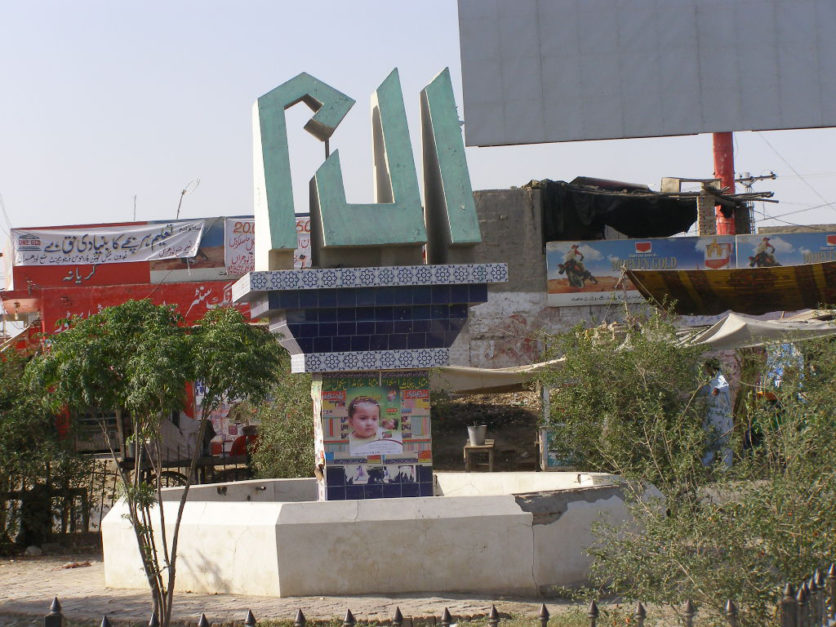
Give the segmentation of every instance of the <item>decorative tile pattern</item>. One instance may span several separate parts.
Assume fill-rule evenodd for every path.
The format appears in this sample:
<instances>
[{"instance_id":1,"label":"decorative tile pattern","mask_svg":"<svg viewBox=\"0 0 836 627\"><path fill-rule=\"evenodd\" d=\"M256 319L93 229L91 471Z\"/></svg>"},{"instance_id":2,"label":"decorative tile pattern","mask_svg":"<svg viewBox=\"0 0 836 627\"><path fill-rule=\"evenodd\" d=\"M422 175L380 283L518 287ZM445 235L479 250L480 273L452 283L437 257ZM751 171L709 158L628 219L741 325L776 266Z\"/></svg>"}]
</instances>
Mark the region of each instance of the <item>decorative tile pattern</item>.
<instances>
[{"instance_id":1,"label":"decorative tile pattern","mask_svg":"<svg viewBox=\"0 0 836 627\"><path fill-rule=\"evenodd\" d=\"M445 348L435 349L368 351L350 351L335 353L313 353L293 355L291 359L291 369L292 373L335 372L345 372L363 370L376 370L425 369L449 364L449 350Z\"/></svg>"},{"instance_id":2,"label":"decorative tile pattern","mask_svg":"<svg viewBox=\"0 0 836 627\"><path fill-rule=\"evenodd\" d=\"M508 280L507 264L501 263L481 264L453 264L381 267L311 269L251 272L238 280L232 287L233 301L247 300L258 292L270 291L301 290L382 286L403 286L490 283L502 283Z\"/></svg>"}]
</instances>

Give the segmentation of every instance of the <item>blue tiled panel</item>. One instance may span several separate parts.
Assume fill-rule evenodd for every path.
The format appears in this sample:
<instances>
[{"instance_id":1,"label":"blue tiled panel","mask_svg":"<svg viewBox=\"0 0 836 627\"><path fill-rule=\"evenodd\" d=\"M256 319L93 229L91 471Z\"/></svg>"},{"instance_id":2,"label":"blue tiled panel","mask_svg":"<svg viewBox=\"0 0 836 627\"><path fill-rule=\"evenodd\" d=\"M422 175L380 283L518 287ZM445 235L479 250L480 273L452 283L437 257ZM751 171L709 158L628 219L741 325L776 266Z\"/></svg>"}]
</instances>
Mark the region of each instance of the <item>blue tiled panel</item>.
<instances>
[{"instance_id":1,"label":"blue tiled panel","mask_svg":"<svg viewBox=\"0 0 836 627\"><path fill-rule=\"evenodd\" d=\"M341 289L323 289L268 292L266 298L261 297L254 299L252 305L261 315L267 311L286 310L315 310L333 308L352 310L356 308L386 307L391 306L402 307L406 306L411 307L422 305L479 304L487 301L487 284L475 284L473 285L441 285L408 287L402 286Z\"/></svg>"},{"instance_id":2,"label":"blue tiled panel","mask_svg":"<svg viewBox=\"0 0 836 627\"><path fill-rule=\"evenodd\" d=\"M326 493L326 500L367 499L433 496L433 475L431 466L420 464L416 466L416 473L414 478L398 474L383 482L383 472L369 471L369 479L368 483L353 484L351 480L346 478L345 466L338 463L334 464L333 454L326 454L327 465L325 471Z\"/></svg>"},{"instance_id":3,"label":"blue tiled panel","mask_svg":"<svg viewBox=\"0 0 836 627\"><path fill-rule=\"evenodd\" d=\"M411 484L402 484L401 489L401 495L404 497L415 497L420 496L419 488L419 484L413 483Z\"/></svg>"},{"instance_id":4,"label":"blue tiled panel","mask_svg":"<svg viewBox=\"0 0 836 627\"><path fill-rule=\"evenodd\" d=\"M425 369L449 364L449 348L443 348L371 350L362 352L345 351L326 353L291 354L291 369L292 373L337 372L369 370ZM334 343L347 338L333 338Z\"/></svg>"},{"instance_id":5,"label":"blue tiled panel","mask_svg":"<svg viewBox=\"0 0 836 627\"><path fill-rule=\"evenodd\" d=\"M467 304L448 304L441 305L354 307L286 310L283 323L288 334L297 341L300 350L304 352L313 351L318 353L375 350L395 350L449 347L467 320ZM330 342L320 341L324 338L329 338ZM288 349L295 352L291 344Z\"/></svg>"},{"instance_id":6,"label":"blue tiled panel","mask_svg":"<svg viewBox=\"0 0 836 627\"><path fill-rule=\"evenodd\" d=\"M359 274L333 269L314 275L289 275L285 273L252 273L257 277L269 276L280 283L274 290L255 293L250 299L252 309L270 317L270 330L283 334L281 342L291 354L293 372L321 372L360 369L396 369L445 365L449 348L467 321L468 306L487 301L487 283L473 283L477 279L488 281L489 266L483 266L450 266L446 269L422 270L410 267L368 270L380 279L379 283L356 283ZM432 275L442 280L439 285L427 281Z\"/></svg>"},{"instance_id":7,"label":"blue tiled panel","mask_svg":"<svg viewBox=\"0 0 836 627\"><path fill-rule=\"evenodd\" d=\"M326 469L326 482L329 487L336 486L345 486L345 471L343 466L335 466L329 465Z\"/></svg>"}]
</instances>

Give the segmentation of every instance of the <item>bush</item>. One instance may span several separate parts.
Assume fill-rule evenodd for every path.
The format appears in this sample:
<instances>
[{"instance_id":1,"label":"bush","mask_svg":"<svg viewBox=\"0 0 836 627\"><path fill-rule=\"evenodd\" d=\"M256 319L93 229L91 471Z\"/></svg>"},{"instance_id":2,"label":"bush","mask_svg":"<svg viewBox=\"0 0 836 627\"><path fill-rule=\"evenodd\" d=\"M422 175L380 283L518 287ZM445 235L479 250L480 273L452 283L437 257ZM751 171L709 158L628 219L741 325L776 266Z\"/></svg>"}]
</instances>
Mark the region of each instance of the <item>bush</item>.
<instances>
[{"instance_id":1,"label":"bush","mask_svg":"<svg viewBox=\"0 0 836 627\"><path fill-rule=\"evenodd\" d=\"M284 353L268 402L253 408L255 419L260 422L258 447L253 454L253 466L258 477L266 478L312 477L314 468L314 439L313 426L314 422L310 375L290 374L289 357Z\"/></svg>"},{"instance_id":2,"label":"bush","mask_svg":"<svg viewBox=\"0 0 836 627\"><path fill-rule=\"evenodd\" d=\"M564 355L565 363L542 376L542 383L553 389L549 422L567 448L567 453L587 470L611 472L653 483L664 492L687 490L692 492L705 481L706 471L700 462L705 437L702 428L705 407L697 392L708 378L700 369L700 350L678 346L675 328L665 316L654 315L647 319L633 321L621 331L577 328L565 335L549 338L551 356Z\"/></svg>"},{"instance_id":3,"label":"bush","mask_svg":"<svg viewBox=\"0 0 836 627\"><path fill-rule=\"evenodd\" d=\"M836 519L831 515L836 496L836 418L834 414L836 343L826 339L797 344L804 356L804 369L786 376L773 401L753 394L752 402L742 405L735 422L755 424L761 432L759 446L741 451L742 437L735 438L736 454L734 466L705 468L700 464L705 438L702 428L702 409L694 393L706 377L698 372L699 354L676 346L673 329L657 315L616 339L578 330L556 341L566 352L566 367L549 375L550 382L571 383L557 391L553 420L562 422L586 468L614 472L655 484L664 495L664 502L640 500L641 481L624 484L635 525L599 524L595 530L598 541L592 551L592 581L597 587L633 600L680 607L688 598L698 605L701 615L720 622L725 601L732 598L741 611L740 625L767 625L786 582L797 583L809 577L815 569L836 560Z\"/></svg>"},{"instance_id":4,"label":"bush","mask_svg":"<svg viewBox=\"0 0 836 627\"><path fill-rule=\"evenodd\" d=\"M24 381L25 357L10 350L0 360L0 494L13 493L22 498L0 503L0 552L12 551L15 542L21 547L31 544L41 545L51 535L53 519L59 515L60 504L53 503L52 495L70 488L82 487L89 476L92 462L74 451L72 433L59 434L54 416L40 408L37 395L30 393Z\"/></svg>"}]
</instances>

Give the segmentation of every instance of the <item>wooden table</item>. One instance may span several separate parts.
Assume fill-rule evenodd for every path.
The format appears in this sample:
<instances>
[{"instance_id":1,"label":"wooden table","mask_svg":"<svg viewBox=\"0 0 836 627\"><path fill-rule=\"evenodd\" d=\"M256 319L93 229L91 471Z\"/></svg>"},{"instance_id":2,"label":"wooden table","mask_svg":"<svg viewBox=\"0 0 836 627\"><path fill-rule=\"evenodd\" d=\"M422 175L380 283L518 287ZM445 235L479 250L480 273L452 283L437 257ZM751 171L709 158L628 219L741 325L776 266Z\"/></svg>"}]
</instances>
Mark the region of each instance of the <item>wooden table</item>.
<instances>
[{"instance_id":1,"label":"wooden table","mask_svg":"<svg viewBox=\"0 0 836 627\"><path fill-rule=\"evenodd\" d=\"M493 439L486 439L484 445L472 445L468 440L465 444L463 451L464 462L466 471L470 472L473 464L472 457L475 454L487 454L487 460L488 469L491 473L493 471L495 447L495 443Z\"/></svg>"}]
</instances>

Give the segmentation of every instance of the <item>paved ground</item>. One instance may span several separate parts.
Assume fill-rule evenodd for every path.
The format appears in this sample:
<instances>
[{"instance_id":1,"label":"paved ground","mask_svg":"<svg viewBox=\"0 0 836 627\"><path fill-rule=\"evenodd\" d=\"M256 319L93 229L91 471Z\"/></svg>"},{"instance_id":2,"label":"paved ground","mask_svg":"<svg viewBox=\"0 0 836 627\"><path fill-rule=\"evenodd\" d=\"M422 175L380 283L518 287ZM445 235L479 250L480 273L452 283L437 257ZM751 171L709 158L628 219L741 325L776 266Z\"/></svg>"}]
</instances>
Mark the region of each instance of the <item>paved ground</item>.
<instances>
[{"instance_id":1,"label":"paved ground","mask_svg":"<svg viewBox=\"0 0 836 627\"><path fill-rule=\"evenodd\" d=\"M48 613L51 600L57 596L61 602L64 615L72 621L94 621L97 625L105 614L112 621L127 621L146 625L150 615L149 594L143 590L105 589L102 558L100 552L68 555L49 555L13 559L3 558L0 562L0 625L7 626L43 625L43 616ZM493 603L501 614L535 617L543 599L511 599L484 597L406 595L395 597L364 596L342 597L307 597L285 598L233 595L211 595L183 593L175 595L174 618L184 622L196 622L203 611L212 624L222 624L237 620L240 626L249 608L258 620L271 619L292 620L299 608L308 619L342 618L349 607L358 620L387 620L398 606L406 617L440 616L446 606L455 617L485 616ZM554 601L546 603L551 613L562 610Z\"/></svg>"}]
</instances>

